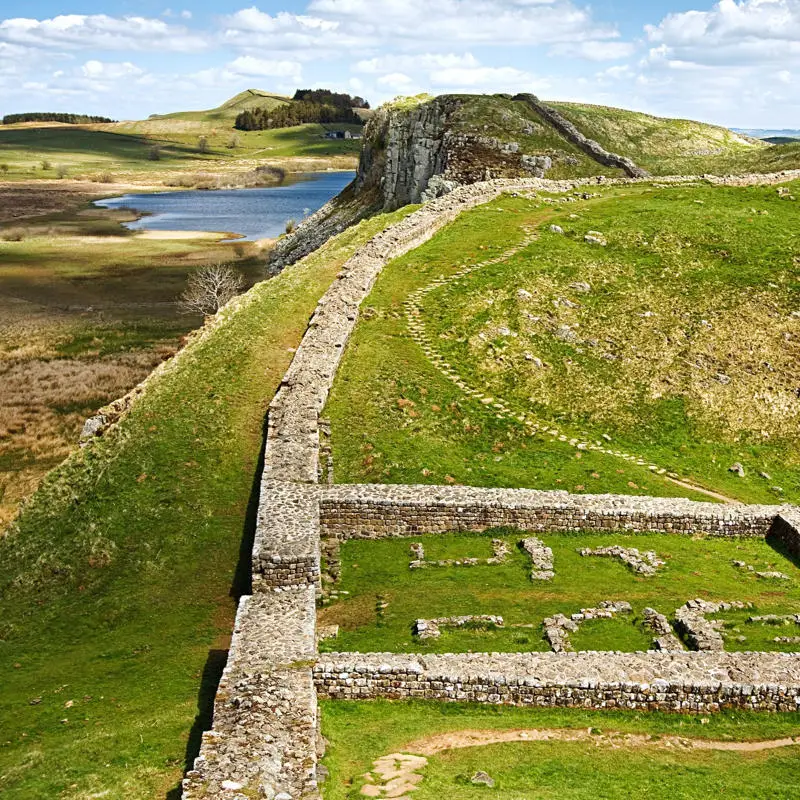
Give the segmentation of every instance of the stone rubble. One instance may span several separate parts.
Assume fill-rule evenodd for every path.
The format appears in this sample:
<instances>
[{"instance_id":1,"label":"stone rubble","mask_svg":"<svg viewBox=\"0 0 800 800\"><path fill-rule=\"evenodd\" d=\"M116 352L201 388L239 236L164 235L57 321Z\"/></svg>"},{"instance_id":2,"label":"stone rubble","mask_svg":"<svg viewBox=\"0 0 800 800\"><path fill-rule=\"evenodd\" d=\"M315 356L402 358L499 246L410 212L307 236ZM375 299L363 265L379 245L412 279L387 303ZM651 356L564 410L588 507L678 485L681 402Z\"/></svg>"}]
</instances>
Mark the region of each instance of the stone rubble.
<instances>
[{"instance_id":1,"label":"stone rubble","mask_svg":"<svg viewBox=\"0 0 800 800\"><path fill-rule=\"evenodd\" d=\"M680 651L685 650L680 640L675 634L667 618L662 614L650 607L645 607L642 613L644 626L657 635L653 642L652 649L656 651Z\"/></svg>"},{"instance_id":2,"label":"stone rubble","mask_svg":"<svg viewBox=\"0 0 800 800\"><path fill-rule=\"evenodd\" d=\"M666 564L663 560L659 559L656 553L652 551L641 552L636 548L628 548L616 545L606 547L592 548L583 548L578 551L581 556L605 556L619 559L637 573L648 576L656 575L657 568Z\"/></svg>"},{"instance_id":3,"label":"stone rubble","mask_svg":"<svg viewBox=\"0 0 800 800\"><path fill-rule=\"evenodd\" d=\"M724 640L720 632L724 622L717 620L707 620L706 615L728 610L750 608L752 604L739 601L712 603L699 598L689 601L675 612L675 617L678 628L684 635L690 646L699 651L724 651Z\"/></svg>"},{"instance_id":4,"label":"stone rubble","mask_svg":"<svg viewBox=\"0 0 800 800\"><path fill-rule=\"evenodd\" d=\"M494 538L492 542L493 557L483 558L466 557L458 559L428 560L425 556L424 545L419 542L412 543L410 547L411 554L410 569L421 569L429 567L453 567L487 565L498 565L503 563L507 560L510 553L510 549L504 540Z\"/></svg>"},{"instance_id":5,"label":"stone rubble","mask_svg":"<svg viewBox=\"0 0 800 800\"><path fill-rule=\"evenodd\" d=\"M504 627L504 620L502 616L494 615L464 615L427 619L417 619L414 625L414 635L420 639L427 639L440 638L442 627L459 628L481 628L488 629Z\"/></svg>"},{"instance_id":6,"label":"stone rubble","mask_svg":"<svg viewBox=\"0 0 800 800\"><path fill-rule=\"evenodd\" d=\"M632 606L626 601L601 601L597 607L591 608L584 608L568 617L562 613L558 613L543 620L544 636L554 652L571 652L573 648L569 639L569 634L578 631L580 622L597 619L610 619L618 613L632 614Z\"/></svg>"},{"instance_id":7,"label":"stone rubble","mask_svg":"<svg viewBox=\"0 0 800 800\"><path fill-rule=\"evenodd\" d=\"M551 580L554 576L553 554L552 549L546 546L542 541L535 537L528 537L520 542L521 548L529 555L532 565L531 576L531 580L536 581L544 581Z\"/></svg>"}]
</instances>

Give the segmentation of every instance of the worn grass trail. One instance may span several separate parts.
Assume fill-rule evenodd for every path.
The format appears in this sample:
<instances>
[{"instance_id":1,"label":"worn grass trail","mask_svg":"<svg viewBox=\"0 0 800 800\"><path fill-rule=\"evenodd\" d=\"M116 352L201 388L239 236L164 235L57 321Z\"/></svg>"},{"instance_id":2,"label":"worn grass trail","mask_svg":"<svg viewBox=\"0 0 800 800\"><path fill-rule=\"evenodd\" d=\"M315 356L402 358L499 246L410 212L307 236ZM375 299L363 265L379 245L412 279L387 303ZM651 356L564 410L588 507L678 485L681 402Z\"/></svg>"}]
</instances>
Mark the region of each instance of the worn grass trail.
<instances>
[{"instance_id":1,"label":"worn grass trail","mask_svg":"<svg viewBox=\"0 0 800 800\"><path fill-rule=\"evenodd\" d=\"M800 468L794 421L800 412L792 378L799 340L794 317L798 287L798 245L792 222L797 205L788 196L797 187L718 187L694 185L659 188L644 186L605 188L600 197L564 204L508 196L466 214L424 246L387 266L367 301L329 399L336 478L345 482L444 483L662 495L773 503L800 497ZM609 242L604 248L583 241L590 230L602 231ZM538 227L539 238L522 247L526 228ZM357 405L362 413L353 421L347 411ZM556 221L565 234L547 230ZM739 463L743 477L728 468Z\"/></svg>"},{"instance_id":2,"label":"worn grass trail","mask_svg":"<svg viewBox=\"0 0 800 800\"><path fill-rule=\"evenodd\" d=\"M324 762L332 772L325 786L325 800L356 800L376 759L397 753L418 753L428 758L428 764L415 771L423 776L412 796L417 800L428 800L437 797L471 800L492 794L515 800L524 798L586 800L600 797L612 800L638 796L665 800L676 797L699 800L713 793L728 797L793 799L797 770L797 745L789 742L797 737L800 721L798 714L765 715L725 712L704 718L687 715L598 711L503 708L427 702L356 702L324 701L322 707L323 732L330 744ZM486 771L497 783L493 789L470 783L476 771Z\"/></svg>"}]
</instances>

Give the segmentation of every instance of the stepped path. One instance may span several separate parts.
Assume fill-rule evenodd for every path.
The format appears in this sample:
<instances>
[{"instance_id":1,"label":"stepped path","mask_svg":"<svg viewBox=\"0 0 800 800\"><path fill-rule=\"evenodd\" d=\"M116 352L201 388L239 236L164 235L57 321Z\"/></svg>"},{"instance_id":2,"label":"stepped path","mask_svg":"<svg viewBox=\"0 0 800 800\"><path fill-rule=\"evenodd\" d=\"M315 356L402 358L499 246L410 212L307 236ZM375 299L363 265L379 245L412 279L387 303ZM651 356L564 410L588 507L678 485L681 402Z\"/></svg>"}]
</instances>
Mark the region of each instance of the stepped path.
<instances>
[{"instance_id":1,"label":"stepped path","mask_svg":"<svg viewBox=\"0 0 800 800\"><path fill-rule=\"evenodd\" d=\"M490 409L497 419L514 421L521 425L529 436L540 435L549 437L550 441L568 444L576 449L596 452L647 468L652 472L682 487L727 503L734 504L739 502L725 495L705 488L688 479L669 473L667 469L635 455L621 450L595 439L587 431L577 432L563 430L546 421L542 420L526 409L514 409L504 400L490 395L480 389L472 387L438 351L425 323L424 301L432 293L454 285L470 274L492 265L502 264L524 249L537 238L536 231L529 229L521 242L496 257L466 266L448 277L440 277L411 293L405 302L404 308L410 336L423 352L430 364L474 401ZM601 436L605 439L611 440L606 434Z\"/></svg>"}]
</instances>

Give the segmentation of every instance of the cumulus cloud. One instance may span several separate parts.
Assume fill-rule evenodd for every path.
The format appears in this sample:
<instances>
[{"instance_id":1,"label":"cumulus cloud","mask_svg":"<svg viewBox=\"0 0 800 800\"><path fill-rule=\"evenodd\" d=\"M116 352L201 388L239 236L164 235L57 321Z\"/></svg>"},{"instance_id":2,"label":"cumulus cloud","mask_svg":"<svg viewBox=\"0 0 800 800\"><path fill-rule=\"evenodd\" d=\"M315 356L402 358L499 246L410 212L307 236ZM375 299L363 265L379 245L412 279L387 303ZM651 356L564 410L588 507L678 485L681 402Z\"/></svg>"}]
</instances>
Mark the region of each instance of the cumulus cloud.
<instances>
[{"instance_id":1,"label":"cumulus cloud","mask_svg":"<svg viewBox=\"0 0 800 800\"><path fill-rule=\"evenodd\" d=\"M713 65L732 65L774 63L788 59L800 59L800 0L722 0L708 11L690 11L668 15L657 25L646 25L647 38L652 43L651 58L665 57L671 61Z\"/></svg>"},{"instance_id":2,"label":"cumulus cloud","mask_svg":"<svg viewBox=\"0 0 800 800\"><path fill-rule=\"evenodd\" d=\"M162 20L136 16L112 17L102 14L92 15L62 15L49 19L11 18L0 21L0 41L42 48L54 48L112 50L152 50L178 52L193 52L205 49L209 43L206 36L192 32L181 26L170 25Z\"/></svg>"},{"instance_id":3,"label":"cumulus cloud","mask_svg":"<svg viewBox=\"0 0 800 800\"><path fill-rule=\"evenodd\" d=\"M245 49L266 46L275 49L301 49L320 52L349 47L374 51L387 42L404 49L425 49L434 44L438 46L478 44L490 46L529 46L564 42L599 41L618 37L617 27L595 21L589 10L577 6L570 0L312 0L305 15L282 12L272 15L254 7L238 11L224 19L224 40Z\"/></svg>"},{"instance_id":4,"label":"cumulus cloud","mask_svg":"<svg viewBox=\"0 0 800 800\"><path fill-rule=\"evenodd\" d=\"M636 47L632 42L608 41L585 41L574 43L565 43L554 45L550 51L550 55L576 57L592 61L612 61L625 59L634 54Z\"/></svg>"},{"instance_id":5,"label":"cumulus cloud","mask_svg":"<svg viewBox=\"0 0 800 800\"><path fill-rule=\"evenodd\" d=\"M131 62L113 63L108 63L95 60L89 60L82 65L81 70L84 77L90 78L96 80L115 80L128 77L141 75L145 72L140 68ZM63 77L64 70L54 73L54 77Z\"/></svg>"}]
</instances>

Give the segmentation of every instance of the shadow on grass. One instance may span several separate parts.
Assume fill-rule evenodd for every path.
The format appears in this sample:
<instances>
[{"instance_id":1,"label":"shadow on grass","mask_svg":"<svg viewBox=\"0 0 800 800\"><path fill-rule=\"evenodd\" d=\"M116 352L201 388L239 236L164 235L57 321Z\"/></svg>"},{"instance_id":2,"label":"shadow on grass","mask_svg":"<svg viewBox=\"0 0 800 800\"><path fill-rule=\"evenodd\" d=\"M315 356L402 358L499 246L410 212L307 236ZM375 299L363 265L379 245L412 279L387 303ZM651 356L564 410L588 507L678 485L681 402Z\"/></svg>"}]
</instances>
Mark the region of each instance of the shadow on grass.
<instances>
[{"instance_id":1,"label":"shadow on grass","mask_svg":"<svg viewBox=\"0 0 800 800\"><path fill-rule=\"evenodd\" d=\"M786 544L782 536L775 528L775 522L765 538L766 543L778 554L784 558L794 566L800 569L800 557L794 554Z\"/></svg>"},{"instance_id":2,"label":"shadow on grass","mask_svg":"<svg viewBox=\"0 0 800 800\"><path fill-rule=\"evenodd\" d=\"M223 672L227 662L228 650L212 649L209 653L202 673L197 703L198 710L187 740L184 761L184 773L193 767L194 762L200 751L203 733L211 728L213 719L214 701ZM264 466L264 455L266 443L267 418L265 417L262 427L262 443L254 475L243 527L238 561L229 593L237 605L242 596L249 595L252 591L251 557L255 536L260 495L261 478ZM181 800L182 788L178 785L166 794L165 800Z\"/></svg>"}]
</instances>

